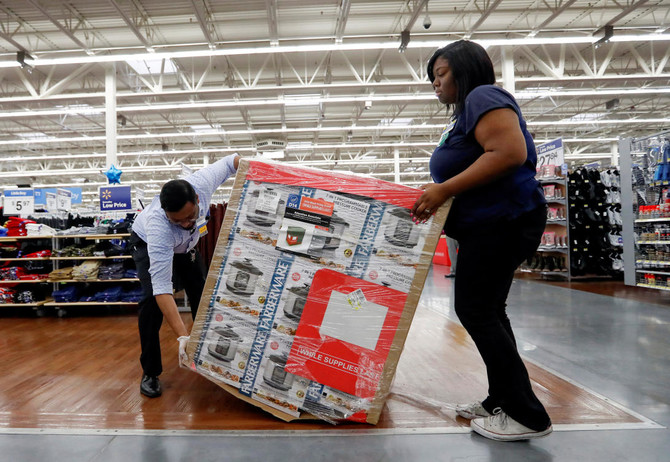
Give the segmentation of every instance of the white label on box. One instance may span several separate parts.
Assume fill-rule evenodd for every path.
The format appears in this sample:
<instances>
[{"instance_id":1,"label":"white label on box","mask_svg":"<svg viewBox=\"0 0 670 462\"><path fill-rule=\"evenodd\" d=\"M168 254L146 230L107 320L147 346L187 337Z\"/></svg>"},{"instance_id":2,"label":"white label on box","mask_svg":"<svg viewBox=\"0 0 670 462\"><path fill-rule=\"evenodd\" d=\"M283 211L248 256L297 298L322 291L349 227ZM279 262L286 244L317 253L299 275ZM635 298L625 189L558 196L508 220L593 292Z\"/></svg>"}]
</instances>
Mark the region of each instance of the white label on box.
<instances>
[{"instance_id":1,"label":"white label on box","mask_svg":"<svg viewBox=\"0 0 670 462\"><path fill-rule=\"evenodd\" d=\"M388 311L387 307L366 301L362 304L361 309L354 310L348 300L348 294L332 291L320 329L321 334L330 337L371 350L375 349Z\"/></svg>"},{"instance_id":2,"label":"white label on box","mask_svg":"<svg viewBox=\"0 0 670 462\"><path fill-rule=\"evenodd\" d=\"M256 204L256 211L264 212L274 214L276 215L279 204L280 196L277 192L266 189L261 189L259 192L259 197Z\"/></svg>"}]
</instances>

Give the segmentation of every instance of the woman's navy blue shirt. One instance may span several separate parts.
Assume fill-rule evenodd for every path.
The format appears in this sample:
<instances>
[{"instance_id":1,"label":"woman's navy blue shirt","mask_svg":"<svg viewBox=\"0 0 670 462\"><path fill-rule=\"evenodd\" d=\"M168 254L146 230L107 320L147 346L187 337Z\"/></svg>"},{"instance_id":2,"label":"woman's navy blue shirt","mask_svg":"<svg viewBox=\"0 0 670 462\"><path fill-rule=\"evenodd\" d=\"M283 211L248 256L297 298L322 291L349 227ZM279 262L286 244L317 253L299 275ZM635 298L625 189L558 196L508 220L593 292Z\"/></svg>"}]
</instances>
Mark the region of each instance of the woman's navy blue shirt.
<instances>
[{"instance_id":1,"label":"woman's navy blue shirt","mask_svg":"<svg viewBox=\"0 0 670 462\"><path fill-rule=\"evenodd\" d=\"M483 115L492 110L502 108L510 108L518 114L521 130L526 142L527 158L524 164L515 171L488 184L464 192L455 197L447 223L447 233L452 235L475 227L513 219L546 203L541 186L535 178L537 158L534 142L527 128L519 107L513 96L502 88L492 85L484 85L475 88L466 98L462 113L457 115L452 127L448 125L430 160L430 171L434 182L441 183L464 171L483 154L484 150L475 139L475 127Z\"/></svg>"}]
</instances>

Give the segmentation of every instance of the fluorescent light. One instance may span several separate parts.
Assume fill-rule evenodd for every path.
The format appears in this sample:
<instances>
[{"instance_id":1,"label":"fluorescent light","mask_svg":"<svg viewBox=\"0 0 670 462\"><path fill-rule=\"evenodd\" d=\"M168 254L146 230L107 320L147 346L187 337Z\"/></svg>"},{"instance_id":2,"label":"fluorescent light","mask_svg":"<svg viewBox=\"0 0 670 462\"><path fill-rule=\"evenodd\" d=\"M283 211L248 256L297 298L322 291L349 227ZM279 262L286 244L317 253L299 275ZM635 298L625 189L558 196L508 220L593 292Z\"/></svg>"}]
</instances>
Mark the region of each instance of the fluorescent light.
<instances>
[{"instance_id":1,"label":"fluorescent light","mask_svg":"<svg viewBox=\"0 0 670 462\"><path fill-rule=\"evenodd\" d=\"M25 59L26 63L34 67L70 64L103 63L141 60L148 61L163 59L191 58L217 56L252 55L263 55L279 53L293 53L343 51L376 50L393 49L398 47L397 37L393 37L388 41L382 42L348 41L344 43L329 43L236 48L191 50L155 53L105 54L71 57ZM474 41L485 47L500 46L592 43L597 39L590 36L537 37L526 37L514 39L483 39ZM609 41L627 42L670 41L670 34L645 34L641 35L616 35ZM452 41L444 40L412 40L406 48L426 48L433 49L445 46ZM20 63L14 62L11 66L7 65L1 67L16 67Z\"/></svg>"},{"instance_id":2,"label":"fluorescent light","mask_svg":"<svg viewBox=\"0 0 670 462\"><path fill-rule=\"evenodd\" d=\"M129 59L124 61L140 75L151 75L170 74L176 74L177 69L173 62L169 59L157 58L155 52L149 52L151 57L144 59Z\"/></svg>"},{"instance_id":3,"label":"fluorescent light","mask_svg":"<svg viewBox=\"0 0 670 462\"><path fill-rule=\"evenodd\" d=\"M576 121L579 122L589 122L600 119L608 115L610 113L597 112L592 113L580 113L565 119L561 119L558 123L563 123Z\"/></svg>"},{"instance_id":4,"label":"fluorescent light","mask_svg":"<svg viewBox=\"0 0 670 462\"><path fill-rule=\"evenodd\" d=\"M382 118L378 125L381 126L388 126L392 127L409 126L413 122L413 118Z\"/></svg>"}]
</instances>

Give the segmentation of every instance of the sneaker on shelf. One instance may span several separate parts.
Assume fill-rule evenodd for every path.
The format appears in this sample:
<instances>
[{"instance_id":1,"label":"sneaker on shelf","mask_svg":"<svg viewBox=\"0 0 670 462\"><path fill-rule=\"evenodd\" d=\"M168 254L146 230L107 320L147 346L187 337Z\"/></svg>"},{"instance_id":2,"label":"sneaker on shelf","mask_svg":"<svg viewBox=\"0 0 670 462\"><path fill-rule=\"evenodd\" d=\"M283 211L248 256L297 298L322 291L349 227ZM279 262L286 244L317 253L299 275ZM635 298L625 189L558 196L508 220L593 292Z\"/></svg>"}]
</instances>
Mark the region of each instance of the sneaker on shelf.
<instances>
[{"instance_id":1,"label":"sneaker on shelf","mask_svg":"<svg viewBox=\"0 0 670 462\"><path fill-rule=\"evenodd\" d=\"M468 419L472 419L488 417L493 416L483 406L481 402L473 402L473 403L461 405L456 405L456 411L458 415L464 418ZM493 412L500 412L500 408L496 408Z\"/></svg>"},{"instance_id":2,"label":"sneaker on shelf","mask_svg":"<svg viewBox=\"0 0 670 462\"><path fill-rule=\"evenodd\" d=\"M504 412L502 411L492 416L472 419L470 425L473 431L487 438L498 441L518 441L544 437L551 433L554 430L550 424L546 429L539 431L533 430L517 422Z\"/></svg>"}]
</instances>

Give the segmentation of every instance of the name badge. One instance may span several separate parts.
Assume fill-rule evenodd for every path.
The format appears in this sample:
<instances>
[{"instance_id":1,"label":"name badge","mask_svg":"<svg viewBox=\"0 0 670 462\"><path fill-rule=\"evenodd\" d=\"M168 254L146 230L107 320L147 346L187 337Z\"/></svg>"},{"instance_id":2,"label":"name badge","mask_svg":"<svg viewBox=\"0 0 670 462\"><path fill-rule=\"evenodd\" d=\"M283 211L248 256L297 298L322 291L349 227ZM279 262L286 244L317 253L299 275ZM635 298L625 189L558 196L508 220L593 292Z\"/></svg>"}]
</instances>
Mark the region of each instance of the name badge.
<instances>
[{"instance_id":1,"label":"name badge","mask_svg":"<svg viewBox=\"0 0 670 462\"><path fill-rule=\"evenodd\" d=\"M208 230L207 229L207 221L205 217L203 217L196 222L196 228L198 231L200 237L201 237L207 234Z\"/></svg>"},{"instance_id":2,"label":"name badge","mask_svg":"<svg viewBox=\"0 0 670 462\"><path fill-rule=\"evenodd\" d=\"M440 139L438 143L438 147L443 145L446 141L450 133L456 125L457 119L453 117L450 120L449 124L446 125L443 131Z\"/></svg>"}]
</instances>

